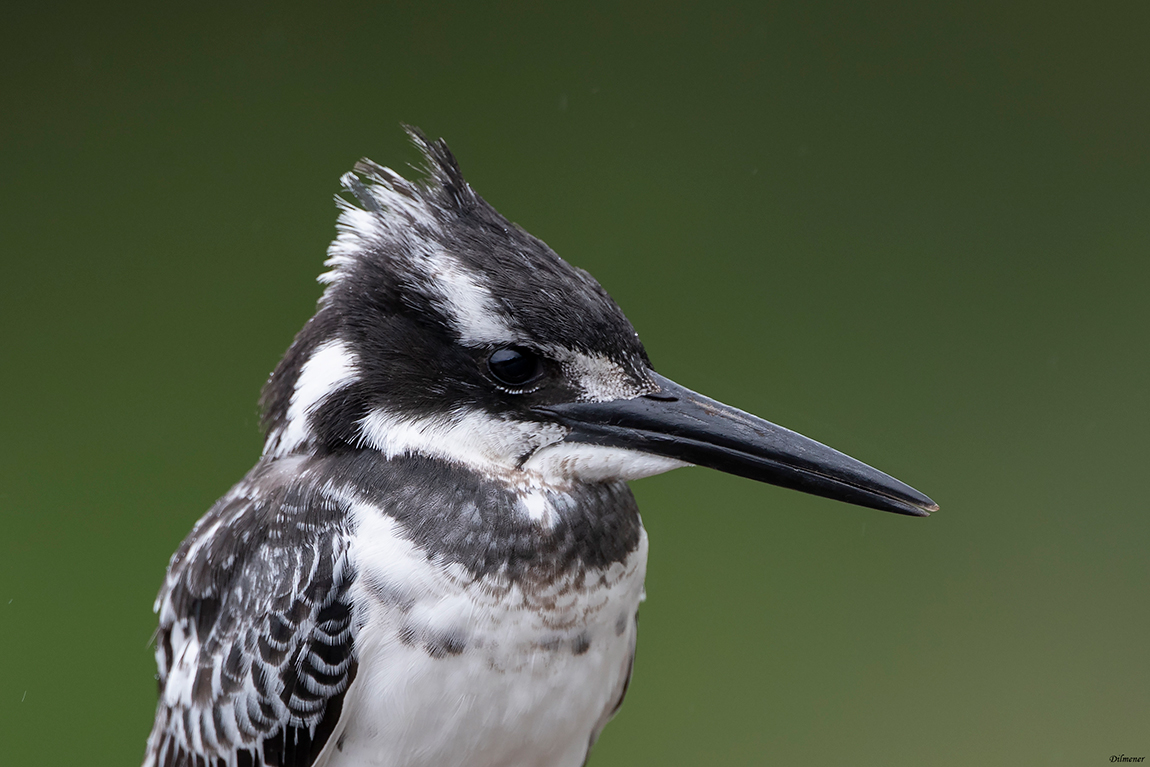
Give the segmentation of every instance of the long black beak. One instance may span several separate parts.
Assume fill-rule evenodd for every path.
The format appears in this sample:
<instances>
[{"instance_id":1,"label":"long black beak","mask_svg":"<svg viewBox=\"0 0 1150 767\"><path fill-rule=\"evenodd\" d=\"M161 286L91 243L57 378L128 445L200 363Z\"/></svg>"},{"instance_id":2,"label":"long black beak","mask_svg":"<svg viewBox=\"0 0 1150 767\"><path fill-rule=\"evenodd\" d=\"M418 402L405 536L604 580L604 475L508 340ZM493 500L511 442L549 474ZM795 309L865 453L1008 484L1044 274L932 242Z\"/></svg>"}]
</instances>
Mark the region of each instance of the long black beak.
<instances>
[{"instance_id":1,"label":"long black beak","mask_svg":"<svg viewBox=\"0 0 1150 767\"><path fill-rule=\"evenodd\" d=\"M809 438L696 393L657 374L652 374L660 389L654 393L627 400L566 403L542 409L571 429L566 441L625 448L667 457L768 483L863 506L913 516L926 516L939 508L929 497L877 470Z\"/></svg>"}]
</instances>

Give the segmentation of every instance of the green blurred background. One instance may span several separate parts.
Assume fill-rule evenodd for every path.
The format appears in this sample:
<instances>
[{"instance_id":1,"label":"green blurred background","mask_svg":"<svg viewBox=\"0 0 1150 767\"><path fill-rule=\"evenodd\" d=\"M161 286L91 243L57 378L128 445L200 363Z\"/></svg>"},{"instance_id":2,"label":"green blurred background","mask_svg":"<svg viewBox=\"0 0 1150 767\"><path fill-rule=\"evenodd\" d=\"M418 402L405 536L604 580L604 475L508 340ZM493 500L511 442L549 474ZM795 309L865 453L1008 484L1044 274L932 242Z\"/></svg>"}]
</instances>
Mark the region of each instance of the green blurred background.
<instances>
[{"instance_id":1,"label":"green blurred background","mask_svg":"<svg viewBox=\"0 0 1150 767\"><path fill-rule=\"evenodd\" d=\"M255 404L260 386L314 306L339 176L363 155L402 170L417 159L398 126L407 121L449 141L474 187L506 215L597 276L627 311L660 371L691 387L796 429L887 470L935 497L943 510L925 521L863 510L695 468L635 483L653 543L638 660L629 700L596 749L590 764L1083 765L1107 763L1111 754L1150 755L1150 521L1146 499L1150 390L1150 66L1147 4L919 3L666 4L400 3L165 8L136 5L9 6L0 31L0 255L2 429L0 500L0 740L4 764L138 764L155 704L151 604L169 556L200 514L253 464L261 445Z\"/></svg>"}]
</instances>

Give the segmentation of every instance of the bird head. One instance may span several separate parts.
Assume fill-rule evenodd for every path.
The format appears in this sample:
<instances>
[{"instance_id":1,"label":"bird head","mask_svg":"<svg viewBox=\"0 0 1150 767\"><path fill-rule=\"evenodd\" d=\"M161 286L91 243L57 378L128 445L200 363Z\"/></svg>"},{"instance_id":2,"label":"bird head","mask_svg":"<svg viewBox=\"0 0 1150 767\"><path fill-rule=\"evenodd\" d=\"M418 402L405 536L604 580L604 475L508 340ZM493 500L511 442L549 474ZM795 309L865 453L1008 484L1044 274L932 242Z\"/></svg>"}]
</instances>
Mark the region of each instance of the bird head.
<instances>
[{"instance_id":1,"label":"bird head","mask_svg":"<svg viewBox=\"0 0 1150 767\"><path fill-rule=\"evenodd\" d=\"M697 394L655 373L635 330L615 302L587 272L567 264L544 243L508 221L470 188L446 144L408 130L425 159L425 181L412 182L366 159L342 178L338 235L330 247L317 311L298 335L264 389L265 457L366 449L391 457L414 454L455 462L489 474L526 477L552 484L635 479L693 463L862 505L921 517L936 507L930 499L893 478L805 437Z\"/></svg>"}]
</instances>

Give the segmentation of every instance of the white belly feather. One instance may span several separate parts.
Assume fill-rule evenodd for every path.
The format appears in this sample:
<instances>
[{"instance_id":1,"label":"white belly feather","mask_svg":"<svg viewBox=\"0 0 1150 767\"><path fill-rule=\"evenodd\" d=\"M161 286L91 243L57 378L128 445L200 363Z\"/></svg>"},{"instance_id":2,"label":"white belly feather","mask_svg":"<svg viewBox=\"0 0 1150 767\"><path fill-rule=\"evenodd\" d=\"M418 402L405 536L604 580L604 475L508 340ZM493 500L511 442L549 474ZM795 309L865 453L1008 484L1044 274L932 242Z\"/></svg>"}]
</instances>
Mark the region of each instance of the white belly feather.
<instances>
[{"instance_id":1,"label":"white belly feather","mask_svg":"<svg viewBox=\"0 0 1150 767\"><path fill-rule=\"evenodd\" d=\"M616 705L629 675L636 634L635 613L642 598L648 542L643 531L637 548L626 560L577 580L574 575L529 590L493 575L476 580L460 566L431 560L397 532L396 522L370 505L361 505L356 511L358 529L353 556L359 573L353 591L360 628L356 644L358 674L347 694L341 719L317 764L327 767L578 767Z\"/></svg>"}]
</instances>

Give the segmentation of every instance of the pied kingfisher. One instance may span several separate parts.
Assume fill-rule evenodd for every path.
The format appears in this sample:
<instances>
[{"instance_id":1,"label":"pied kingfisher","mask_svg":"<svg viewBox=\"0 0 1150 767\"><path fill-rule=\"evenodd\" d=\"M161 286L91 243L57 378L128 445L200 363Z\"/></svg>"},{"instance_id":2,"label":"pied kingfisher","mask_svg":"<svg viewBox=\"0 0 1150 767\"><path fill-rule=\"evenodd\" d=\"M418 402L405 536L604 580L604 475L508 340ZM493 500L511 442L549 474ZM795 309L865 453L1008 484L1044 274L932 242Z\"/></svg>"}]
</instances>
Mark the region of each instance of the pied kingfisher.
<instances>
[{"instance_id":1,"label":"pied kingfisher","mask_svg":"<svg viewBox=\"0 0 1150 767\"><path fill-rule=\"evenodd\" d=\"M627 481L694 464L886 511L924 517L938 506L909 486L817 442L681 387L655 372L633 327L600 284L494 210L467 184L446 144L408 130L425 157L427 179L416 184L366 159L343 177L339 219L317 307L266 384L261 401L267 443L254 468L206 513L173 556L157 600L159 702L145 757L146 767L272 765L343 767L578 767L623 699L632 668L649 543Z\"/></svg>"}]
</instances>

